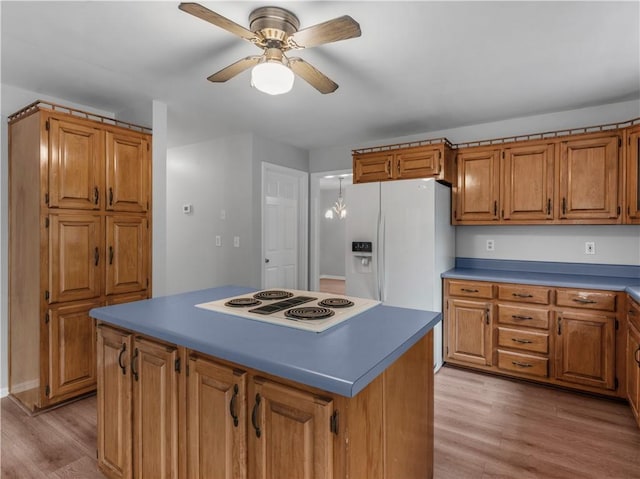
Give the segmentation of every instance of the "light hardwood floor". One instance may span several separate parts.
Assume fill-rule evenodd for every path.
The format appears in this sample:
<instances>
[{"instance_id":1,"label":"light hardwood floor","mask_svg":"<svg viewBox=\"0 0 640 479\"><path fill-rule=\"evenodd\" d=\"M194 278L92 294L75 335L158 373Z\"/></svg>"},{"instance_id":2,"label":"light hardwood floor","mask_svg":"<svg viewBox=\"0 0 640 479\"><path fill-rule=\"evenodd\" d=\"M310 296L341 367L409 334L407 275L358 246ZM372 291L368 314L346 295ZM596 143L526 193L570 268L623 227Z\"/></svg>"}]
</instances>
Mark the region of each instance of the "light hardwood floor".
<instances>
[{"instance_id":1,"label":"light hardwood floor","mask_svg":"<svg viewBox=\"0 0 640 479\"><path fill-rule=\"evenodd\" d=\"M319 279L319 291L329 293L336 294L345 295L345 280L334 279L324 278Z\"/></svg>"},{"instance_id":2,"label":"light hardwood floor","mask_svg":"<svg viewBox=\"0 0 640 479\"><path fill-rule=\"evenodd\" d=\"M435 378L435 479L640 479L640 433L625 403L596 398L444 366ZM104 478L96 469L95 451L96 437L95 395L64 407L30 418L8 398L3 399L0 419L1 441L0 475L3 479L80 478L85 479Z\"/></svg>"}]
</instances>

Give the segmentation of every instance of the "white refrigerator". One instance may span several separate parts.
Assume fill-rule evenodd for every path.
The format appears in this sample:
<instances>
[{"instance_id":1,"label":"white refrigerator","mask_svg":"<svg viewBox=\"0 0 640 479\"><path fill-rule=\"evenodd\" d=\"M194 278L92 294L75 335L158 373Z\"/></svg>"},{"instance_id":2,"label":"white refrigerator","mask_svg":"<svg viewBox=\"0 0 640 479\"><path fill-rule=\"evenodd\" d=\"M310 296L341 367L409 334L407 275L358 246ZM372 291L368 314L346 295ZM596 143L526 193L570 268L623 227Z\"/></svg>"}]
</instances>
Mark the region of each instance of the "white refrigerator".
<instances>
[{"instance_id":1,"label":"white refrigerator","mask_svg":"<svg viewBox=\"0 0 640 479\"><path fill-rule=\"evenodd\" d=\"M347 207L346 226L346 295L376 299L387 305L442 312L442 286L441 273L454 267L455 257L455 232L450 223L451 189L431 179L416 179L347 185L343 199ZM443 329L441 321L434 330L434 370L438 370L443 362Z\"/></svg>"}]
</instances>

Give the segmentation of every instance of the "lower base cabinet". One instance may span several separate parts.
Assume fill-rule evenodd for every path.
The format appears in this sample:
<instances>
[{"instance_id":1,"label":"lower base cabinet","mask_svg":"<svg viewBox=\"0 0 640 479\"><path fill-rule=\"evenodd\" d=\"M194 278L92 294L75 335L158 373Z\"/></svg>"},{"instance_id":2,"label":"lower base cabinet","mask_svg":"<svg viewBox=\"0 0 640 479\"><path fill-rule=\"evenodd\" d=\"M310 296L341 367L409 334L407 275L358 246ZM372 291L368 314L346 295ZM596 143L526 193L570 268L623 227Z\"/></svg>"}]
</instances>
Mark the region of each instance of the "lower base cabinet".
<instances>
[{"instance_id":1,"label":"lower base cabinet","mask_svg":"<svg viewBox=\"0 0 640 479\"><path fill-rule=\"evenodd\" d=\"M628 327L626 355L627 359L627 396L633 413L639 427L640 425L640 304L630 299L628 311Z\"/></svg>"},{"instance_id":2,"label":"lower base cabinet","mask_svg":"<svg viewBox=\"0 0 640 479\"><path fill-rule=\"evenodd\" d=\"M248 479L338 479L357 478L380 479L433 479L433 334L429 333L398 359L356 396L349 398L234 365L215 358L103 324L98 324L98 466L107 477L115 479Z\"/></svg>"}]
</instances>

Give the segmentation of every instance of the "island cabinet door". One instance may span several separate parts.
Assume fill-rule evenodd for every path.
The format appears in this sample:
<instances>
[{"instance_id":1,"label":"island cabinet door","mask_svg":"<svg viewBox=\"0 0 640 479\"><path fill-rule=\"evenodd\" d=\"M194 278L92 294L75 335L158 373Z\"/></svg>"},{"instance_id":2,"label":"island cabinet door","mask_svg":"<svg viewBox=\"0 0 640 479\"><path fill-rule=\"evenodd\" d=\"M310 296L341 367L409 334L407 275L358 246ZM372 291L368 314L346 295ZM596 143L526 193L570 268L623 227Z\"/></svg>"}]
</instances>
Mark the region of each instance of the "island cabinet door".
<instances>
[{"instance_id":1,"label":"island cabinet door","mask_svg":"<svg viewBox=\"0 0 640 479\"><path fill-rule=\"evenodd\" d=\"M134 475L136 479L156 478L161 479L177 479L178 467L178 357L177 348L164 345L144 339L136 338L134 342L131 372L133 377L133 453Z\"/></svg>"},{"instance_id":2,"label":"island cabinet door","mask_svg":"<svg viewBox=\"0 0 640 479\"><path fill-rule=\"evenodd\" d=\"M250 461L249 466L249 474L252 479L280 479L285 478L308 479L329 479L333 477L333 437L330 428L330 419L333 412L333 404L331 400L319 397L313 394L275 383L256 376L250 383L249 404L251 411L250 423L248 432Z\"/></svg>"},{"instance_id":3,"label":"island cabinet door","mask_svg":"<svg viewBox=\"0 0 640 479\"><path fill-rule=\"evenodd\" d=\"M111 479L132 479L132 406L131 355L132 338L130 334L99 324L97 331L97 432L98 466L103 473Z\"/></svg>"},{"instance_id":4,"label":"island cabinet door","mask_svg":"<svg viewBox=\"0 0 640 479\"><path fill-rule=\"evenodd\" d=\"M204 358L192 355L189 360L189 369L187 399L188 445L188 479L246 479L246 431L247 425L246 402L246 373Z\"/></svg>"}]
</instances>

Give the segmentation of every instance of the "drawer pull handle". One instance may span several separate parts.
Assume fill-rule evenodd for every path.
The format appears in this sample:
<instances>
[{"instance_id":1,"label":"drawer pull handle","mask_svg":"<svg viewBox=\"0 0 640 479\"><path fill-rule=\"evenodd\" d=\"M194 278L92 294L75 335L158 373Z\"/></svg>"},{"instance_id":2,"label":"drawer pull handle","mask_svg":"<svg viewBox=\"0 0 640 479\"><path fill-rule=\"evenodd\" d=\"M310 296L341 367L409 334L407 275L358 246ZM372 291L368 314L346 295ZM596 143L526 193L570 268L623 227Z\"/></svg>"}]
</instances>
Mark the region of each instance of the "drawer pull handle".
<instances>
[{"instance_id":1,"label":"drawer pull handle","mask_svg":"<svg viewBox=\"0 0 640 479\"><path fill-rule=\"evenodd\" d=\"M518 315L512 315L513 320L514 319L525 320L533 320L534 318L530 316Z\"/></svg>"},{"instance_id":2,"label":"drawer pull handle","mask_svg":"<svg viewBox=\"0 0 640 479\"><path fill-rule=\"evenodd\" d=\"M465 288L461 288L461 291L469 293L477 293L480 291L476 289Z\"/></svg>"},{"instance_id":3,"label":"drawer pull handle","mask_svg":"<svg viewBox=\"0 0 640 479\"><path fill-rule=\"evenodd\" d=\"M531 340L515 338L512 338L512 341L521 344L531 344L532 342Z\"/></svg>"},{"instance_id":4,"label":"drawer pull handle","mask_svg":"<svg viewBox=\"0 0 640 479\"><path fill-rule=\"evenodd\" d=\"M133 375L135 381L138 381L139 379L138 371L136 370L136 366L139 353L139 352L138 348L134 348L134 353L131 364L131 371Z\"/></svg>"},{"instance_id":5,"label":"drawer pull handle","mask_svg":"<svg viewBox=\"0 0 640 479\"><path fill-rule=\"evenodd\" d=\"M578 298L573 298L573 301L582 304L594 304L598 302L596 300L592 300L587 298L577 297Z\"/></svg>"},{"instance_id":6,"label":"drawer pull handle","mask_svg":"<svg viewBox=\"0 0 640 479\"><path fill-rule=\"evenodd\" d=\"M533 367L532 364L520 362L518 361L512 361L512 364L516 366L524 368L528 368Z\"/></svg>"},{"instance_id":7,"label":"drawer pull handle","mask_svg":"<svg viewBox=\"0 0 640 479\"><path fill-rule=\"evenodd\" d=\"M514 293L516 292L512 293L512 296L520 298L531 298L534 296L528 293Z\"/></svg>"}]
</instances>

